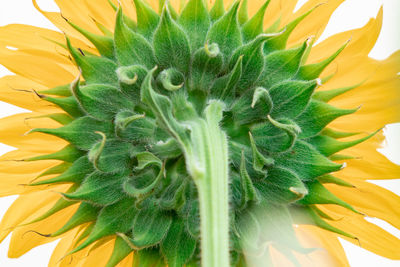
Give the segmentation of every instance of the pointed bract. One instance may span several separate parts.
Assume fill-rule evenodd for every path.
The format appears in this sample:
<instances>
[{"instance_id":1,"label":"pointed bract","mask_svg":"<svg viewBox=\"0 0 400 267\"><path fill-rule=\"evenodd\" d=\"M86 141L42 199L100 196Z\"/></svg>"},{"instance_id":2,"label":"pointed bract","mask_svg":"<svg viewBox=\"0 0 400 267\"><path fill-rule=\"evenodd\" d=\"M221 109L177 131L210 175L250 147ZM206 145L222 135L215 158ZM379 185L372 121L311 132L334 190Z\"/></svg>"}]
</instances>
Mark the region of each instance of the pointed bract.
<instances>
[{"instance_id":1,"label":"pointed bract","mask_svg":"<svg viewBox=\"0 0 400 267\"><path fill-rule=\"evenodd\" d=\"M152 35L154 31L158 24L160 18L159 16L154 10L141 0L133 0L134 3L136 8L137 20L137 31L145 36L149 36L150 40Z\"/></svg>"},{"instance_id":2,"label":"pointed bract","mask_svg":"<svg viewBox=\"0 0 400 267\"><path fill-rule=\"evenodd\" d=\"M239 5L239 2L236 2L229 11L214 23L209 30L206 38L209 43L214 43L218 44L220 50L223 55L225 60L229 60L232 52L242 44L241 35L239 24L237 18L237 13Z\"/></svg>"},{"instance_id":3,"label":"pointed bract","mask_svg":"<svg viewBox=\"0 0 400 267\"><path fill-rule=\"evenodd\" d=\"M189 0L186 5L180 16L178 21L182 26L189 38L190 44L193 51L204 45L206 40L205 39L211 22L210 19L209 14L204 4L204 0Z\"/></svg>"},{"instance_id":4,"label":"pointed bract","mask_svg":"<svg viewBox=\"0 0 400 267\"><path fill-rule=\"evenodd\" d=\"M264 18L266 10L271 0L266 0L265 2L253 17L245 23L242 27L242 32L243 42L246 43L252 40L257 36L262 33L263 33Z\"/></svg>"},{"instance_id":5,"label":"pointed bract","mask_svg":"<svg viewBox=\"0 0 400 267\"><path fill-rule=\"evenodd\" d=\"M116 56L121 66L127 66L136 64L141 65L147 68L152 68L155 64L155 59L153 50L150 43L141 35L133 31L127 27L124 21L123 16L122 9L119 9L116 20L114 36L115 48L116 52Z\"/></svg>"},{"instance_id":6,"label":"pointed bract","mask_svg":"<svg viewBox=\"0 0 400 267\"><path fill-rule=\"evenodd\" d=\"M185 32L172 19L168 8L165 7L162 13L160 22L154 34L153 45L155 52L156 57L159 65L164 68L173 67L186 74L188 71L191 57L190 46L188 38Z\"/></svg>"}]
</instances>

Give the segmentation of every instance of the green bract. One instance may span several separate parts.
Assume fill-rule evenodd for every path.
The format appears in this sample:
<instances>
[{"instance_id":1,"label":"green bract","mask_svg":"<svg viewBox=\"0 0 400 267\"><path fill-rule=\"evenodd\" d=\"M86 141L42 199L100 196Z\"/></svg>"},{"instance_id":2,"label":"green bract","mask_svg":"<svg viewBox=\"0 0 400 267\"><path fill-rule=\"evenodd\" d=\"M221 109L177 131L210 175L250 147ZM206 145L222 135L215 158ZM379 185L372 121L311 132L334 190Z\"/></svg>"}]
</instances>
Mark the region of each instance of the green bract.
<instances>
[{"instance_id":1,"label":"green bract","mask_svg":"<svg viewBox=\"0 0 400 267\"><path fill-rule=\"evenodd\" d=\"M329 100L351 88L314 93L324 77L319 77L323 70L344 48L320 63L303 65L311 48L309 39L295 47L286 48L286 42L292 31L309 12L274 33L264 33L263 20L269 1L249 20L246 5L236 2L225 12L222 1L216 1L210 12L202 0L190 0L179 15L166 3L160 15L141 0L136 0L137 23L127 19L120 7L117 12L114 36L99 36L88 32L69 22L77 30L93 43L102 56L96 56L73 46L67 38L67 46L82 75L69 85L42 92L44 99L62 108L68 115L51 115L53 119L65 125L56 129L35 129L31 131L50 134L67 140L70 144L60 152L29 160L59 159L65 162L44 174L60 173L57 177L33 183L32 186L59 183L75 184L55 206L38 221L76 202L81 203L75 214L63 228L49 235L56 236L90 221L91 225L81 236L85 239L71 253L76 252L107 236L118 235L113 254L106 267L114 266L130 253L135 250L135 266L198 266L202 260L207 267L245 266L248 259L264 250L265 243L275 244L294 263L293 251L308 253L297 241L291 225L298 223L313 224L330 231L350 237L354 237L329 225L321 218L330 219L314 204L336 204L356 212L351 206L333 195L324 187L325 183L352 186L331 175L345 166L332 161L339 151L362 142L368 137L350 143L336 140L348 134L331 131L326 126L338 117L351 114L357 110L342 110L327 104ZM222 254L215 258L218 248Z\"/></svg>"}]
</instances>

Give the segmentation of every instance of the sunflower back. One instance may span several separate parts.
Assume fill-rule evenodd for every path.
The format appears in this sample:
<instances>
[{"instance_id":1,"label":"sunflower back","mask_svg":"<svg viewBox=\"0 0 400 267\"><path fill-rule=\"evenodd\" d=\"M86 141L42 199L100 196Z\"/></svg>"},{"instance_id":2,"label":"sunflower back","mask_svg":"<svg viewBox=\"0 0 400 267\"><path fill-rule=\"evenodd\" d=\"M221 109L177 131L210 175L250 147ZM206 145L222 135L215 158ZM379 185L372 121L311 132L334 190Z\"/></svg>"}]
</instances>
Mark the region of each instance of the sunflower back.
<instances>
[{"instance_id":1,"label":"sunflower back","mask_svg":"<svg viewBox=\"0 0 400 267\"><path fill-rule=\"evenodd\" d=\"M135 0L137 20L132 20L111 3L116 11L115 31L101 36L91 33L69 21L70 25L93 43L100 55L96 55L73 46L67 36L67 47L81 73L71 84L40 92L42 98L60 107L67 113L53 118L65 126L55 129L38 128L31 131L51 134L71 143L59 152L30 160L59 159L71 164L58 177L37 181L30 186L69 182L75 184L54 207L39 220L77 202L82 204L65 226L49 236L57 236L88 222L91 226L82 235L72 254L107 236L118 235L113 254L106 267L115 266L131 252L135 250L135 262L141 266L197 266L200 252L201 193L208 168L213 168L220 172L221 182L230 186L224 197L229 198L229 215L230 265L246 266L245 255L258 255L267 243L275 244L294 263L293 251L307 253L297 240L292 226L297 223L313 224L325 229L351 238L355 237L328 224L329 217L317 208L315 204L336 204L356 212L350 205L336 197L323 186L326 182L348 187L352 185L331 175L345 167L331 160L347 157L335 153L360 143L373 135L351 142L341 142L336 139L353 135L326 128L329 123L340 117L354 113L357 109L345 110L330 106L327 101L353 88L316 92L316 88L331 77L319 77L323 71L347 45L338 48L335 54L318 63L306 65L306 59L312 48L313 38L287 49L287 41L292 32L313 9L283 27L276 23L268 29L263 28L264 15L270 1L266 2L253 17L248 18L247 1L235 2L226 12L222 1L218 1L209 9L202 0L190 0L179 15L166 0L159 14L141 0ZM219 185L214 179L209 186ZM229 180L222 179L228 173Z\"/></svg>"}]
</instances>

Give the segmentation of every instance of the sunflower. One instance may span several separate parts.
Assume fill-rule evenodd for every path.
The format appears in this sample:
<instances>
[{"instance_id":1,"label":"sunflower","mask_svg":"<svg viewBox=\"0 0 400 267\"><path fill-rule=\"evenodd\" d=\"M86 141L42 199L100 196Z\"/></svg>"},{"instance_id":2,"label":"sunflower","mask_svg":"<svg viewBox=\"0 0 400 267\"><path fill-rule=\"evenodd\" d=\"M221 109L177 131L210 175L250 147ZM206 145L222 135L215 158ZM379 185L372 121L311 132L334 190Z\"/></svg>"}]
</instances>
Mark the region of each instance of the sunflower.
<instances>
[{"instance_id":1,"label":"sunflower","mask_svg":"<svg viewBox=\"0 0 400 267\"><path fill-rule=\"evenodd\" d=\"M395 179L400 177L400 167L392 163L376 150L384 139L381 129L384 125L400 121L399 52L380 62L367 56L377 40L382 24L382 10L362 28L337 34L315 45L332 13L345 0L332 0L322 4L320 0L310 0L294 13L297 0L208 1L80 0L55 0L61 13L45 11L33 0L35 8L52 22L61 32L24 25L10 25L0 28L0 63L16 74L0 79L1 100L32 111L0 119L0 141L18 149L1 156L0 196L20 195L7 212L0 226L0 241L12 233L9 256L17 258L36 246L60 239L48 266L192 266L215 267L242 266L349 266L338 238L342 238L384 257L400 260L400 240L366 220L366 216L377 217L400 229L400 198L393 193L366 181L372 179Z\"/></svg>"}]
</instances>

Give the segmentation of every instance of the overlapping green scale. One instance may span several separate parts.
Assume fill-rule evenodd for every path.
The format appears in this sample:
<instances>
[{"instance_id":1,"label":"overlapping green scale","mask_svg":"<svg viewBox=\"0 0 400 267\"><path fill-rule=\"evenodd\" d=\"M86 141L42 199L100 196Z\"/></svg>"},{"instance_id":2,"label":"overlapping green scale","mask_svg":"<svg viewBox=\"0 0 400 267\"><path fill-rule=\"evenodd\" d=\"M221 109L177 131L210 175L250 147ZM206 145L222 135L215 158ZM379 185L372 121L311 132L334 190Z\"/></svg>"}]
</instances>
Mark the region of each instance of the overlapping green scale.
<instances>
[{"instance_id":1,"label":"overlapping green scale","mask_svg":"<svg viewBox=\"0 0 400 267\"><path fill-rule=\"evenodd\" d=\"M58 106L68 114L54 114L49 116L64 125L56 129L35 129L31 132L43 132L66 140L71 144L57 153L35 158L29 160L57 159L64 162L43 174L31 186L60 183L75 184L52 209L37 220L43 219L73 203L81 203L74 216L59 230L48 235L57 236L80 225L90 222L91 226L82 234L80 243L69 254L74 253L107 236L117 235L114 252L106 266L113 267L134 250L136 254L134 266L199 266L199 206L196 186L185 165L184 147L192 130L190 121L194 118L205 118L207 112L221 112L219 125L229 138L231 241L231 266L246 266L246 259L264 249L266 241L276 245L293 263L297 263L292 251L308 253L297 241L292 227L294 223L312 224L347 237L357 238L329 225L330 218L316 208L315 204L336 204L356 212L351 206L333 195L324 187L324 183L333 183L343 186L352 186L331 174L345 167L332 161L339 151L364 141L371 136L350 142L342 142L336 139L352 135L333 131L325 127L336 118L354 113L358 109L342 110L327 104L329 100L353 88L341 88L333 91L315 92L323 79L320 75L324 69L345 48L345 44L333 55L320 63L303 65L311 47L309 39L293 47L287 47L286 42L291 33L312 10L280 29L266 33L262 23L269 1L250 19L247 14L246 1L234 3L228 11L224 10L223 1L218 1L209 9L203 0L190 0L180 15L165 3L158 15L142 0L134 0L138 16L135 22L126 17L121 8L117 8L114 37L94 35L68 21L75 29L92 42L102 56L96 56L73 46L67 38L67 46L82 75L68 85L40 92L42 98ZM51 174L60 174L54 178L42 178ZM262 259L268 264L268 255Z\"/></svg>"}]
</instances>

